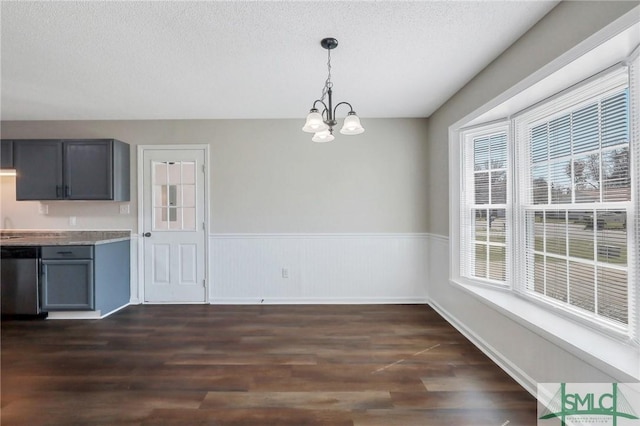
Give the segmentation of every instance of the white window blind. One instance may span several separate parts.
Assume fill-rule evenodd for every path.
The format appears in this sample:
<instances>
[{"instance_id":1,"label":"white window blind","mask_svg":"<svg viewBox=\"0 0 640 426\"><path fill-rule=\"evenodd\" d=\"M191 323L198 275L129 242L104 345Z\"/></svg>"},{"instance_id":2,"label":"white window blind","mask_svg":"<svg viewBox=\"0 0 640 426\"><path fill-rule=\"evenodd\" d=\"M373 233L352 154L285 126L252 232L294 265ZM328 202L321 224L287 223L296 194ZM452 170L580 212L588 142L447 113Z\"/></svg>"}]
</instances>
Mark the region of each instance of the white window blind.
<instances>
[{"instance_id":1,"label":"white window blind","mask_svg":"<svg viewBox=\"0 0 640 426\"><path fill-rule=\"evenodd\" d=\"M627 70L621 68L609 73L527 112L516 119L517 137L518 219L521 239L518 252L522 259L518 290L568 312L609 327L630 332L636 326L629 321L634 317L634 298L637 281L636 269L630 265L632 246L637 240L636 220L631 220L637 200L632 193L632 176L638 174L638 164L632 170L631 153L630 98Z\"/></svg>"},{"instance_id":2,"label":"white window blind","mask_svg":"<svg viewBox=\"0 0 640 426\"><path fill-rule=\"evenodd\" d=\"M629 63L629 96L630 158L632 202L628 214L628 227L631 236L628 246L628 268L630 279L628 292L629 306L628 314L629 318L628 334L636 344L640 344L640 313L638 309L640 302L640 57L638 48L635 49L635 56Z\"/></svg>"},{"instance_id":3,"label":"white window blind","mask_svg":"<svg viewBox=\"0 0 640 426\"><path fill-rule=\"evenodd\" d=\"M508 244L509 225L508 214L509 172L508 174L509 156L506 127L504 124L487 129L483 128L480 132L470 131L465 134L465 147L467 172L465 182L467 190L463 192L463 207L461 222L467 248L465 257L461 263L463 274L475 278L504 284L507 279L509 255Z\"/></svg>"}]
</instances>

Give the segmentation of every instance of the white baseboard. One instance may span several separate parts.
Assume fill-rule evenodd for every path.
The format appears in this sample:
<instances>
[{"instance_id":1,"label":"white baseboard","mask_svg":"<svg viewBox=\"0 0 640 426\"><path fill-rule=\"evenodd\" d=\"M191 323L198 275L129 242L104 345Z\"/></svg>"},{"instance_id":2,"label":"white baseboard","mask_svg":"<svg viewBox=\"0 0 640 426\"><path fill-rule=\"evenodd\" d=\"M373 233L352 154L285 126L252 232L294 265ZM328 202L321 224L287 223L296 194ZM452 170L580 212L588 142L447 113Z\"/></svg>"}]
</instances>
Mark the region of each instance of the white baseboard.
<instances>
[{"instance_id":1,"label":"white baseboard","mask_svg":"<svg viewBox=\"0 0 640 426\"><path fill-rule=\"evenodd\" d=\"M109 316L125 308L131 304L129 303L126 304L111 311L101 316L100 318L104 318Z\"/></svg>"},{"instance_id":2,"label":"white baseboard","mask_svg":"<svg viewBox=\"0 0 640 426\"><path fill-rule=\"evenodd\" d=\"M427 298L397 298L393 299L387 298L357 298L349 299L317 298L313 299L309 298L305 299L289 298L255 299L257 298L219 298L209 300L209 304L226 305L261 305L259 304L270 305L299 304L299 305L324 304L328 305L333 304L337 305L344 304L360 305L365 304L427 304Z\"/></svg>"},{"instance_id":3,"label":"white baseboard","mask_svg":"<svg viewBox=\"0 0 640 426\"><path fill-rule=\"evenodd\" d=\"M100 311L52 311L54 312L48 312L47 320L67 320L74 319L72 320L85 319L99 319L103 318L101 315Z\"/></svg>"},{"instance_id":4,"label":"white baseboard","mask_svg":"<svg viewBox=\"0 0 640 426\"><path fill-rule=\"evenodd\" d=\"M48 312L47 319L56 320L67 320L74 319L72 320L83 319L102 319L107 317L125 308L131 304L128 303L107 313L103 315L100 310L90 311L54 311Z\"/></svg>"}]
</instances>

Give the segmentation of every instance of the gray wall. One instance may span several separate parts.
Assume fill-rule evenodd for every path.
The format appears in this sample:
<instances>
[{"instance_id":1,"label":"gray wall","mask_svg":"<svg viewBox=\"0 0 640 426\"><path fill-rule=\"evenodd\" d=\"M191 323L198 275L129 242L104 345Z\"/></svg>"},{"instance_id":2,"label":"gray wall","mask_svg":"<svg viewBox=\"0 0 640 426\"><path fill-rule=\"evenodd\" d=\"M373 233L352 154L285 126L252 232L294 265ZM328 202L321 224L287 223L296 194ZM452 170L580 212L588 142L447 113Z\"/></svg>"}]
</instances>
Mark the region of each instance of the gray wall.
<instances>
[{"instance_id":1,"label":"gray wall","mask_svg":"<svg viewBox=\"0 0 640 426\"><path fill-rule=\"evenodd\" d=\"M174 120L152 121L40 121L2 122L2 138L117 138L129 143L132 148L132 195L130 215L119 215L119 203L99 202L47 202L49 215L39 215L39 202L15 202L15 177L2 177L2 228L41 228L70 229L69 216L77 216L77 229L136 229L137 199L136 145L157 144L209 144L211 160L211 216L210 231L215 233L418 233L427 231L428 221L426 149L427 119L362 119L367 132L357 136L337 135L335 142L320 144L310 142L311 135L300 131L304 121L304 113L299 120Z\"/></svg>"}]
</instances>

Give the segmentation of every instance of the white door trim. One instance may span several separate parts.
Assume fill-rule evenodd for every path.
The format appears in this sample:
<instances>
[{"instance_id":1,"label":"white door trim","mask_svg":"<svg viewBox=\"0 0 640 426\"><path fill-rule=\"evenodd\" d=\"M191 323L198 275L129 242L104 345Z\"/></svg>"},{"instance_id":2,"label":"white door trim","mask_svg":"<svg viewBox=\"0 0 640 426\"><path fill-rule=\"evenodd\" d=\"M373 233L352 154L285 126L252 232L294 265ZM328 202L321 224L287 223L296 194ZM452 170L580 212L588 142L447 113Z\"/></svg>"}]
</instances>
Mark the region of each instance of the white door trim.
<instances>
[{"instance_id":1,"label":"white door trim","mask_svg":"<svg viewBox=\"0 0 640 426\"><path fill-rule=\"evenodd\" d=\"M162 150L197 149L204 150L205 162L204 195L205 199L204 201L205 263L204 262L206 284L205 291L205 300L203 304L209 303L209 294L211 294L211 284L209 266L209 261L210 245L209 238L210 198L210 167L209 144L172 144L170 145L137 145L137 152L137 232L138 242L137 247L138 299L143 305L145 300L144 287L145 280L144 263L144 243L141 231L144 225L144 190L143 186L144 178L144 152L147 150Z\"/></svg>"}]
</instances>

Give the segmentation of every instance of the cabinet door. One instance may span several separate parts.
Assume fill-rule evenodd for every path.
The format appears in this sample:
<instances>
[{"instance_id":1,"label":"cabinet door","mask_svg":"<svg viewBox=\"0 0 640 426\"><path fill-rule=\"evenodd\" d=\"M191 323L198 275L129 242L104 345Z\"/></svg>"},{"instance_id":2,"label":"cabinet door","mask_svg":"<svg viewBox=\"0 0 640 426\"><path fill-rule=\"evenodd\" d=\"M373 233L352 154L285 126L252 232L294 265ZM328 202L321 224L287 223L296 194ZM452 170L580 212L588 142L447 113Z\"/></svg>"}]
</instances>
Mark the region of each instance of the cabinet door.
<instances>
[{"instance_id":1,"label":"cabinet door","mask_svg":"<svg viewBox=\"0 0 640 426\"><path fill-rule=\"evenodd\" d=\"M42 291L42 311L68 310L94 310L94 302L93 260L89 259L81 259L79 260L42 260L42 281L41 285Z\"/></svg>"},{"instance_id":2,"label":"cabinet door","mask_svg":"<svg viewBox=\"0 0 640 426\"><path fill-rule=\"evenodd\" d=\"M63 198L62 165L62 142L57 140L22 140L14 142L14 165L16 169L16 200L54 200Z\"/></svg>"},{"instance_id":3,"label":"cabinet door","mask_svg":"<svg viewBox=\"0 0 640 426\"><path fill-rule=\"evenodd\" d=\"M0 143L1 150L0 151L0 169L11 169L14 167L13 162L13 140L1 140Z\"/></svg>"},{"instance_id":4,"label":"cabinet door","mask_svg":"<svg viewBox=\"0 0 640 426\"><path fill-rule=\"evenodd\" d=\"M64 142L64 186L65 198L71 200L113 200L113 140L75 140Z\"/></svg>"}]
</instances>

